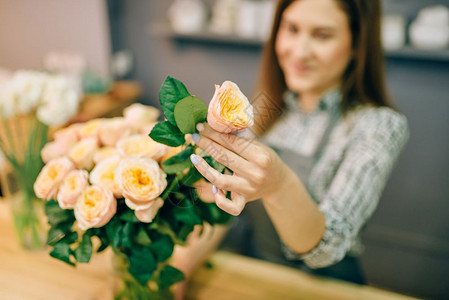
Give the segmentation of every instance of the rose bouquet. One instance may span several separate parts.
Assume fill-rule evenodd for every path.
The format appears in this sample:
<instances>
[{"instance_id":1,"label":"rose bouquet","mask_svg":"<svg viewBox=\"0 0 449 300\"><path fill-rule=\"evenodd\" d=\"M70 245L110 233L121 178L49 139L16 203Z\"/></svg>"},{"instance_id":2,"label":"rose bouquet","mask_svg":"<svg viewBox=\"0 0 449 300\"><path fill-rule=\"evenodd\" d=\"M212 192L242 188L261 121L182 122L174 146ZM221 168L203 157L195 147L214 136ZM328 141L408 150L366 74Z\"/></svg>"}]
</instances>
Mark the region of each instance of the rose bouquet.
<instances>
[{"instance_id":1,"label":"rose bouquet","mask_svg":"<svg viewBox=\"0 0 449 300\"><path fill-rule=\"evenodd\" d=\"M230 216L218 208L215 203L205 203L199 198L193 184L203 177L190 162L190 154L197 153L220 172L224 172L225 168L211 157L200 151L187 135L196 132L196 124L208 120L208 108L203 101L189 93L183 83L168 76L160 90L159 97L166 120L156 123L160 111L148 106L134 104L124 110L124 117L109 119L96 119L83 124L74 124L55 133L55 140L47 144L42 151L43 160L47 163L41 171L34 185L36 195L43 199L47 199L46 212L50 226L47 242L53 248L50 255L72 265L89 262L94 251L100 252L109 247L113 250L116 268L122 276L123 287L116 295L116 299L147 299L167 296L171 285L184 279L182 272L170 265L169 261L175 245L184 245L189 234L198 226L208 223L212 225L228 222ZM233 112L228 109L216 108L214 120L243 127L246 119L232 117ZM237 111L238 101L227 106Z\"/></svg>"},{"instance_id":2,"label":"rose bouquet","mask_svg":"<svg viewBox=\"0 0 449 300\"><path fill-rule=\"evenodd\" d=\"M68 82L65 77L34 71L27 71L21 70L14 73L12 77L0 84L0 149L12 169L3 176L2 189L6 196L10 199L16 230L22 246L29 248L39 248L45 245L45 229L44 224L40 222L39 213L40 209L43 216L43 202L36 197L33 190L33 184L43 164L40 158L40 151L47 141L48 127L54 125L61 125L76 114L80 100L80 96L75 87Z\"/></svg>"}]
</instances>

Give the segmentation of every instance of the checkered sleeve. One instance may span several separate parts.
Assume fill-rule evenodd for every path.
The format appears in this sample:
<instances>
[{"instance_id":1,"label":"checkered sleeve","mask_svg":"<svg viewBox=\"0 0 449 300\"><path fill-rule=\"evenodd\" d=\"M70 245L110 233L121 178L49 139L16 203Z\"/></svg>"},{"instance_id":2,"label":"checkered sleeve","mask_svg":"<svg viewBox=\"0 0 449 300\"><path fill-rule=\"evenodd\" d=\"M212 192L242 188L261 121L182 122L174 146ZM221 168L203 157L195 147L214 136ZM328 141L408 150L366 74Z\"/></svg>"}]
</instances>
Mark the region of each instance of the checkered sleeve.
<instances>
[{"instance_id":1,"label":"checkered sleeve","mask_svg":"<svg viewBox=\"0 0 449 300\"><path fill-rule=\"evenodd\" d=\"M290 249L283 245L284 253L287 259L302 259L310 268L319 268L328 266L336 263L343 259L350 247L352 242L375 209L394 164L398 156L409 137L408 125L405 117L389 109L376 109L365 114L360 117L351 136L351 140L348 144L341 164L336 172L327 192L319 203L319 208L326 218L326 230L321 240L317 246L306 254L296 254Z\"/></svg>"}]
</instances>

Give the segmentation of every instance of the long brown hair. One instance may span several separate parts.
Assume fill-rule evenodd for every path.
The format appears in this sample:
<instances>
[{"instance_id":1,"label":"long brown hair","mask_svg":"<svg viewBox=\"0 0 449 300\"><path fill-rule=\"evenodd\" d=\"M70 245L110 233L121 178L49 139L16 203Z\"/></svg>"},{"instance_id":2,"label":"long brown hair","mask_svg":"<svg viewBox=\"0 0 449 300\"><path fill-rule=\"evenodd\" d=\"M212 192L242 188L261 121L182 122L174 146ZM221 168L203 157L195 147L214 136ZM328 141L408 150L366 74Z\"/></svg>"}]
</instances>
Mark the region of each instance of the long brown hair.
<instances>
[{"instance_id":1,"label":"long brown hair","mask_svg":"<svg viewBox=\"0 0 449 300\"><path fill-rule=\"evenodd\" d=\"M387 95L385 81L383 52L380 34L380 22L381 6L379 0L335 0L345 12L348 18L352 37L352 45L355 55L348 65L342 79L342 109L344 113L359 104L371 104L377 106L393 107ZM259 100L262 93L264 99L269 101L253 101L256 111L267 110L267 105L278 108L283 107L283 95L287 88L283 73L278 62L275 51L276 38L283 13L292 2L302 0L279 0L277 6L271 33L263 51L259 77L254 100ZM269 128L280 115L280 109L270 109L274 113L257 115L258 129L260 135Z\"/></svg>"}]
</instances>

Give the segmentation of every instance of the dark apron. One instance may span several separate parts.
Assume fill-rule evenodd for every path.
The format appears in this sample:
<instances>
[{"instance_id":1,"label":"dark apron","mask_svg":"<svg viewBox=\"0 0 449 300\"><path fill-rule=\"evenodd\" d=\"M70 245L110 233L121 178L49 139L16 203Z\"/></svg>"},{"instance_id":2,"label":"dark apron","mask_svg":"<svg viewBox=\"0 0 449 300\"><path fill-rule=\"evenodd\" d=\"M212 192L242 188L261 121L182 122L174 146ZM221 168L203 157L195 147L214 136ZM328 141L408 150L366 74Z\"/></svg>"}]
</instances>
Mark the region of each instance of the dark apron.
<instances>
[{"instance_id":1,"label":"dark apron","mask_svg":"<svg viewBox=\"0 0 449 300\"><path fill-rule=\"evenodd\" d=\"M242 254L303 270L309 273L341 279L361 284L365 282L357 259L353 257L347 256L340 262L332 266L318 269L312 269L308 267L300 260L287 260L282 252L281 241L265 209L261 200L257 200L248 203L241 215L237 218L225 240L223 249L234 250ZM330 121L328 126L318 146L313 154L309 156L302 155L288 149L280 149L274 146L269 145L280 157L297 175L306 187L312 170L328 141L334 126L338 121L340 115L336 115Z\"/></svg>"}]
</instances>

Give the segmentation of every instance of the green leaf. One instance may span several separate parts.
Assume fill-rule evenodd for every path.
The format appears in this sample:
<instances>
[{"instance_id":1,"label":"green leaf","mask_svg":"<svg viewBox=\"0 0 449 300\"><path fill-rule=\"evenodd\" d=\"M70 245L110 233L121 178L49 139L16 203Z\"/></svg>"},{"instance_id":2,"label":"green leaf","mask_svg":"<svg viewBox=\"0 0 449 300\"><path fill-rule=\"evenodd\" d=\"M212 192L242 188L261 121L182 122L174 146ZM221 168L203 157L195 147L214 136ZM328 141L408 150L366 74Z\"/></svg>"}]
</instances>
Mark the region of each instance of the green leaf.
<instances>
[{"instance_id":1,"label":"green leaf","mask_svg":"<svg viewBox=\"0 0 449 300\"><path fill-rule=\"evenodd\" d=\"M122 231L122 227L120 222L117 218L113 218L112 220L105 225L106 233L107 236L113 248L116 249L120 247Z\"/></svg>"},{"instance_id":2,"label":"green leaf","mask_svg":"<svg viewBox=\"0 0 449 300\"><path fill-rule=\"evenodd\" d=\"M130 249L129 263L130 261L129 271L140 284L146 285L148 281L151 277L153 272L156 268L156 262L154 257L151 251L146 247L134 247Z\"/></svg>"},{"instance_id":3,"label":"green leaf","mask_svg":"<svg viewBox=\"0 0 449 300\"><path fill-rule=\"evenodd\" d=\"M176 173L184 170L192 165L190 158L190 155L193 154L193 149L191 146L187 146L186 149L176 155L171 157L163 162L162 165L164 171L168 174L174 174Z\"/></svg>"},{"instance_id":4,"label":"green leaf","mask_svg":"<svg viewBox=\"0 0 449 300\"><path fill-rule=\"evenodd\" d=\"M159 98L163 113L166 118L172 125L176 126L176 120L175 122L174 112L176 104L181 100L190 95L187 89L184 84L180 81L174 78L167 76L159 92Z\"/></svg>"},{"instance_id":5,"label":"green leaf","mask_svg":"<svg viewBox=\"0 0 449 300\"><path fill-rule=\"evenodd\" d=\"M160 235L159 237L152 242L149 248L150 248L156 257L158 262L162 262L166 260L172 255L174 247L174 244L172 240L169 236L165 235Z\"/></svg>"},{"instance_id":6,"label":"green leaf","mask_svg":"<svg viewBox=\"0 0 449 300\"><path fill-rule=\"evenodd\" d=\"M59 243L55 245L53 251L49 255L64 262L70 265L74 266L75 264L70 260L71 250L68 244L64 243Z\"/></svg>"},{"instance_id":7,"label":"green leaf","mask_svg":"<svg viewBox=\"0 0 449 300\"><path fill-rule=\"evenodd\" d=\"M92 245L91 238L88 234L84 234L82 240L77 247L74 252L74 255L77 261L81 263L87 263L89 262L92 255Z\"/></svg>"},{"instance_id":8,"label":"green leaf","mask_svg":"<svg viewBox=\"0 0 449 300\"><path fill-rule=\"evenodd\" d=\"M70 232L62 238L60 242L67 243L67 244L71 244L75 243L78 239L78 233L76 232Z\"/></svg>"},{"instance_id":9,"label":"green leaf","mask_svg":"<svg viewBox=\"0 0 449 300\"><path fill-rule=\"evenodd\" d=\"M148 246L151 244L151 240L146 231L143 227L139 227L138 234L137 232L136 238L136 242L141 245L144 246Z\"/></svg>"},{"instance_id":10,"label":"green leaf","mask_svg":"<svg viewBox=\"0 0 449 300\"><path fill-rule=\"evenodd\" d=\"M73 211L74 210L67 210L60 208L59 203L53 200L51 200L46 202L45 207L45 212L48 218L48 223L53 226L65 222L72 222L72 224L75 220L75 217Z\"/></svg>"},{"instance_id":11,"label":"green leaf","mask_svg":"<svg viewBox=\"0 0 449 300\"><path fill-rule=\"evenodd\" d=\"M47 235L47 242L45 242L49 245L54 245L62 239L70 232L71 232L71 228L73 224L73 221L67 221L69 222L60 223L51 227Z\"/></svg>"},{"instance_id":12,"label":"green leaf","mask_svg":"<svg viewBox=\"0 0 449 300\"><path fill-rule=\"evenodd\" d=\"M190 186L197 182L198 181L204 177L198 171L195 167L191 167L187 173L184 176L181 181L184 185Z\"/></svg>"},{"instance_id":13,"label":"green leaf","mask_svg":"<svg viewBox=\"0 0 449 300\"><path fill-rule=\"evenodd\" d=\"M185 139L184 135L178 128L167 121L163 121L165 122L160 122L154 126L152 130L149 135L154 141L173 147L181 146L185 143Z\"/></svg>"},{"instance_id":14,"label":"green leaf","mask_svg":"<svg viewBox=\"0 0 449 300\"><path fill-rule=\"evenodd\" d=\"M218 162L212 157L210 156L205 156L207 157L203 157L203 158L208 164L219 172L222 173L224 171L225 167L225 166Z\"/></svg>"},{"instance_id":15,"label":"green leaf","mask_svg":"<svg viewBox=\"0 0 449 300\"><path fill-rule=\"evenodd\" d=\"M197 214L191 201L186 198L183 201L182 206L180 206L173 208L173 211L175 219L176 220L183 223L191 225L198 225L202 224L202 220L201 219Z\"/></svg>"},{"instance_id":16,"label":"green leaf","mask_svg":"<svg viewBox=\"0 0 449 300\"><path fill-rule=\"evenodd\" d=\"M164 267L160 273L158 282L158 286L160 290L165 290L175 283L183 281L185 278L184 274L179 270L171 266L168 265Z\"/></svg>"},{"instance_id":17,"label":"green leaf","mask_svg":"<svg viewBox=\"0 0 449 300\"><path fill-rule=\"evenodd\" d=\"M120 241L121 246L126 248L130 248L134 245L132 245L132 241L134 234L135 230L134 229L134 224L132 223L128 223L127 221L123 227L122 231L121 242Z\"/></svg>"},{"instance_id":18,"label":"green leaf","mask_svg":"<svg viewBox=\"0 0 449 300\"><path fill-rule=\"evenodd\" d=\"M127 222L136 223L140 223L140 221L135 215L134 211L129 209L128 209L124 211L123 211L121 215L117 218L120 220L126 221Z\"/></svg>"},{"instance_id":19,"label":"green leaf","mask_svg":"<svg viewBox=\"0 0 449 300\"><path fill-rule=\"evenodd\" d=\"M175 115L176 124L182 133L183 132L185 134L197 132L196 128L196 124L202 122L206 121L207 113L207 107L202 100L195 96L188 96L177 103L174 110L174 117Z\"/></svg>"}]
</instances>

